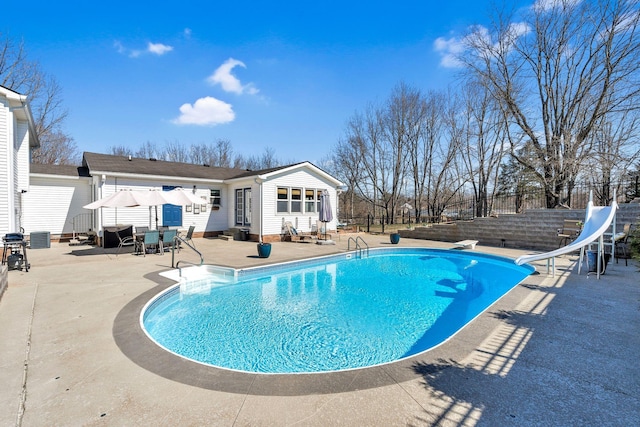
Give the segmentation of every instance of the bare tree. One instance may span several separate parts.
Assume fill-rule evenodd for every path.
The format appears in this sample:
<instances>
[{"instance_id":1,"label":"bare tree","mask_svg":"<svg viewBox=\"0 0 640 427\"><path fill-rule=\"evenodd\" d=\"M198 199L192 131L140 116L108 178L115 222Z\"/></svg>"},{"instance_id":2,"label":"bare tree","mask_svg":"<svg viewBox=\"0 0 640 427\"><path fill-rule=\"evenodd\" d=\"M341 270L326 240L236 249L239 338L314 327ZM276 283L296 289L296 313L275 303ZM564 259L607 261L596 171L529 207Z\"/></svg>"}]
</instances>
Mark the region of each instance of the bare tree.
<instances>
[{"instance_id":1,"label":"bare tree","mask_svg":"<svg viewBox=\"0 0 640 427\"><path fill-rule=\"evenodd\" d=\"M226 139L218 139L215 144L214 148L215 152L215 158L216 162L211 164L220 167L231 167L232 165L234 155L232 147L230 140Z\"/></svg>"},{"instance_id":2,"label":"bare tree","mask_svg":"<svg viewBox=\"0 0 640 427\"><path fill-rule=\"evenodd\" d=\"M133 151L130 147L123 145L116 145L118 146L113 146L109 147L109 152L111 155L118 156L125 156L125 157L130 155L133 156Z\"/></svg>"},{"instance_id":3,"label":"bare tree","mask_svg":"<svg viewBox=\"0 0 640 427\"><path fill-rule=\"evenodd\" d=\"M206 143L192 145L190 149L190 162L196 164L206 164L211 166L224 167L231 167L233 154L233 150L230 141L225 139L220 139L213 144L204 144Z\"/></svg>"},{"instance_id":4,"label":"bare tree","mask_svg":"<svg viewBox=\"0 0 640 427\"><path fill-rule=\"evenodd\" d=\"M59 132L53 132L48 134L47 143L41 146L38 150L34 150L32 154L32 160L34 163L45 164L72 165L78 164L78 150L75 141L66 134Z\"/></svg>"},{"instance_id":5,"label":"bare tree","mask_svg":"<svg viewBox=\"0 0 640 427\"><path fill-rule=\"evenodd\" d=\"M160 157L160 151L157 147L156 144L150 141L147 141L135 152L135 156L141 158L156 158L156 159Z\"/></svg>"},{"instance_id":6,"label":"bare tree","mask_svg":"<svg viewBox=\"0 0 640 427\"><path fill-rule=\"evenodd\" d=\"M357 113L348 121L344 136L334 149L333 163L339 177L349 185L351 200L363 201L370 206L368 213L376 217L380 214L392 222L400 200L409 200L409 192L412 191L415 213L418 221L425 210L438 217L458 188L457 169L453 167L456 154L456 142L445 131L446 98L445 94L432 92L426 97L418 90L400 82L382 107L369 106L364 113Z\"/></svg>"},{"instance_id":7,"label":"bare tree","mask_svg":"<svg viewBox=\"0 0 640 427\"><path fill-rule=\"evenodd\" d=\"M62 89L54 78L46 75L41 69L38 63L28 59L27 53L23 41L17 43L9 37L0 33L0 84L17 92L27 96L34 118L36 133L40 142L41 146L32 153L32 161L36 162L54 164L75 164L79 162L79 153L73 138L62 131L62 125L68 114L62 103Z\"/></svg>"},{"instance_id":8,"label":"bare tree","mask_svg":"<svg viewBox=\"0 0 640 427\"><path fill-rule=\"evenodd\" d=\"M175 162L188 163L189 161L189 149L187 148L177 140L174 139L165 143L163 150L163 154L162 158L167 161Z\"/></svg>"},{"instance_id":9,"label":"bare tree","mask_svg":"<svg viewBox=\"0 0 640 427\"><path fill-rule=\"evenodd\" d=\"M459 149L458 144L460 139L455 133L456 129L444 125L454 122L452 117L458 115L457 105L451 95L435 92L430 94L427 102L431 111L429 117L428 133L425 139L425 159L428 159L426 187L427 188L426 199L428 215L431 221L438 221L446 208L464 185L465 179L457 160Z\"/></svg>"},{"instance_id":10,"label":"bare tree","mask_svg":"<svg viewBox=\"0 0 640 427\"><path fill-rule=\"evenodd\" d=\"M596 191L596 196L601 204L608 205L612 200L611 187L615 185L619 195L623 194L622 182L627 171L633 168L633 164L640 158L640 145L638 140L637 129L640 124L638 116L635 111L627 111L620 114L614 122L601 123L598 127L598 131L591 135L594 147L593 154L588 160L585 168L587 179L593 183L593 187Z\"/></svg>"},{"instance_id":11,"label":"bare tree","mask_svg":"<svg viewBox=\"0 0 640 427\"><path fill-rule=\"evenodd\" d=\"M388 169L386 163L386 156L387 150L383 142L382 117L381 111L370 104L364 113L355 113L347 124L345 135L335 152L343 152L342 165L355 168L359 179L354 188L357 193L369 207L367 214L377 217L379 213L385 212L385 197L388 193L389 182L388 177Z\"/></svg>"},{"instance_id":12,"label":"bare tree","mask_svg":"<svg viewBox=\"0 0 640 427\"><path fill-rule=\"evenodd\" d=\"M517 160L536 172L544 186L547 206L551 207L570 202L570 194L581 166L592 151L593 134L598 131L598 126L616 112L638 109L640 54L637 33L640 17L638 2L633 0L605 0L599 1L551 0L536 2L522 22L515 23L512 17L496 13L492 29L478 28L465 39L469 49L461 59L480 80L487 83L487 88L500 104L509 123L508 136L511 146L511 153ZM533 164L518 156L518 148L531 142L536 159Z\"/></svg>"},{"instance_id":13,"label":"bare tree","mask_svg":"<svg viewBox=\"0 0 640 427\"><path fill-rule=\"evenodd\" d=\"M385 142L389 148L387 161L390 179L388 194L385 205L387 218L393 223L395 214L401 197L406 197L406 178L410 163L408 154L419 138L424 112L424 98L419 90L401 82L393 90L383 114L383 124L382 128Z\"/></svg>"},{"instance_id":14,"label":"bare tree","mask_svg":"<svg viewBox=\"0 0 640 427\"><path fill-rule=\"evenodd\" d=\"M271 168L276 167L282 164L280 160L275 156L275 150L271 148L266 147L261 155L255 155L251 156L245 160L244 164L244 168L251 170L258 170Z\"/></svg>"},{"instance_id":15,"label":"bare tree","mask_svg":"<svg viewBox=\"0 0 640 427\"><path fill-rule=\"evenodd\" d=\"M512 195L514 203L514 208L516 213L522 213L529 198L534 198L540 191L542 187L538 177L535 173L535 170L524 165L509 154L505 162L501 164L498 180L498 185L497 194L503 197ZM527 158L529 163L533 164L538 159L533 153L533 149L531 144L526 144L518 150L518 159Z\"/></svg>"},{"instance_id":16,"label":"bare tree","mask_svg":"<svg viewBox=\"0 0 640 427\"><path fill-rule=\"evenodd\" d=\"M363 188L364 181L362 171L362 159L358 154L358 150L352 145L347 142L340 140L332 151L330 161L325 162L327 171L331 173L347 185L347 191L341 194L343 218L348 218L352 219L362 212L357 212L356 200L360 200L358 193L367 192ZM366 215L366 211L362 213Z\"/></svg>"},{"instance_id":17,"label":"bare tree","mask_svg":"<svg viewBox=\"0 0 640 427\"><path fill-rule=\"evenodd\" d=\"M486 217L490 213L493 196L497 188L497 178L504 151L505 128L501 113L493 98L482 84L471 80L462 89L460 96L459 114L449 116L448 124L456 138L461 138L458 142L463 165L474 193L475 209L475 217Z\"/></svg>"}]
</instances>

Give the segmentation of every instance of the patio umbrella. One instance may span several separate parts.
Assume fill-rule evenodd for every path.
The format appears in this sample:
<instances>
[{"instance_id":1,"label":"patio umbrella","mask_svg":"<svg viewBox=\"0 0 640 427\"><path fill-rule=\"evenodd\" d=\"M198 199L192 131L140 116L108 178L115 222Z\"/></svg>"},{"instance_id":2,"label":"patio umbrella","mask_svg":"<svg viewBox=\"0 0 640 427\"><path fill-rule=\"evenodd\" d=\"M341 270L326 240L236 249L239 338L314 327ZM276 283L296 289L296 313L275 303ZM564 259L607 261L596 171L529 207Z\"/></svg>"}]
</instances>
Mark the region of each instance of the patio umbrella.
<instances>
[{"instance_id":1,"label":"patio umbrella","mask_svg":"<svg viewBox=\"0 0 640 427\"><path fill-rule=\"evenodd\" d=\"M330 196L327 190L324 190L321 194L320 199L319 220L324 223L325 237L326 241L327 227L327 223L333 220L332 208L331 207Z\"/></svg>"},{"instance_id":2,"label":"patio umbrella","mask_svg":"<svg viewBox=\"0 0 640 427\"><path fill-rule=\"evenodd\" d=\"M139 206L139 201L135 196L132 191L126 190L122 190L114 193L108 196L83 206L83 208L88 209L95 209L103 207L128 207Z\"/></svg>"},{"instance_id":3,"label":"patio umbrella","mask_svg":"<svg viewBox=\"0 0 640 427\"><path fill-rule=\"evenodd\" d=\"M154 206L156 209L156 230L158 226L157 206L167 204L182 206L193 204L202 204L203 200L192 193L181 188L176 188L170 191L148 190L120 190L111 195L83 206L86 209L95 209L105 207L121 207Z\"/></svg>"},{"instance_id":4,"label":"patio umbrella","mask_svg":"<svg viewBox=\"0 0 640 427\"><path fill-rule=\"evenodd\" d=\"M203 199L189 191L182 188L176 188L169 191L162 191L162 196L168 201L165 203L182 206L193 204L204 204Z\"/></svg>"},{"instance_id":5,"label":"patio umbrella","mask_svg":"<svg viewBox=\"0 0 640 427\"><path fill-rule=\"evenodd\" d=\"M167 204L182 206L196 204L203 204L203 200L191 192L187 191L182 188L175 188L169 191L161 191L157 190L149 191L146 197L148 202L146 205L155 207L155 211L156 229L158 229L158 217L157 206Z\"/></svg>"}]
</instances>

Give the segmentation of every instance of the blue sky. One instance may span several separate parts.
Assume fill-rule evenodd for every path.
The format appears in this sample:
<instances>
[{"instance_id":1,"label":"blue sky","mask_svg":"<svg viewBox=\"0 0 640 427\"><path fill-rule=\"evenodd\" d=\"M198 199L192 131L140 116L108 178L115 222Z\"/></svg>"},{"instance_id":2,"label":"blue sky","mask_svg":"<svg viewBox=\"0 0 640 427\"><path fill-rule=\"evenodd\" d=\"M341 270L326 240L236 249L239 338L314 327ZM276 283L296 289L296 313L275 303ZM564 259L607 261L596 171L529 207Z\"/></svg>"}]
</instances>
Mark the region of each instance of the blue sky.
<instances>
[{"instance_id":1,"label":"blue sky","mask_svg":"<svg viewBox=\"0 0 640 427\"><path fill-rule=\"evenodd\" d=\"M136 2L36 1L25 3L13 2L3 5L3 15L14 17L0 24L0 31L13 38L23 38L30 58L39 62L44 71L55 77L63 88L63 103L70 113L64 130L74 138L80 150L107 153L110 146L129 146L135 151L148 140L160 146L176 141L187 146L224 139L230 140L234 151L245 156L262 153L266 147L273 149L277 157L285 161L321 161L340 137L350 116L371 104L385 100L400 80L423 90L440 89L453 82L457 70L446 63L446 54L471 24L487 24L491 0L367 2L363 1L281 2L234 1ZM521 7L531 3L517 1Z\"/></svg>"}]
</instances>

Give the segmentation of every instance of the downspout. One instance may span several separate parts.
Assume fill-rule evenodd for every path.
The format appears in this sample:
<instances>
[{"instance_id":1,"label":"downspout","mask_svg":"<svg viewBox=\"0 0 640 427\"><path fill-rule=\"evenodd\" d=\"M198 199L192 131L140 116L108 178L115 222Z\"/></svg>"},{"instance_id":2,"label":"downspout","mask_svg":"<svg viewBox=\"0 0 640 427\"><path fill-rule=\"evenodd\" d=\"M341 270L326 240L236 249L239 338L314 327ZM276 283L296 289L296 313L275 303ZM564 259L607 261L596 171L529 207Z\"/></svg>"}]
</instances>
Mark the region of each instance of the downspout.
<instances>
[{"instance_id":1,"label":"downspout","mask_svg":"<svg viewBox=\"0 0 640 427\"><path fill-rule=\"evenodd\" d=\"M104 227L103 208L101 207L98 212L99 212L98 225L99 233L99 237L101 241L101 245L104 246L102 241L104 233ZM107 178L105 174L101 174L98 190L99 194L97 199L102 199L104 196L104 192L103 188L106 182Z\"/></svg>"},{"instance_id":2,"label":"downspout","mask_svg":"<svg viewBox=\"0 0 640 427\"><path fill-rule=\"evenodd\" d=\"M264 176L258 175L254 180L259 186L259 213L260 211L259 218L259 243L264 243L262 242L263 234L263 223L264 219L263 210L263 183L265 180Z\"/></svg>"}]
</instances>

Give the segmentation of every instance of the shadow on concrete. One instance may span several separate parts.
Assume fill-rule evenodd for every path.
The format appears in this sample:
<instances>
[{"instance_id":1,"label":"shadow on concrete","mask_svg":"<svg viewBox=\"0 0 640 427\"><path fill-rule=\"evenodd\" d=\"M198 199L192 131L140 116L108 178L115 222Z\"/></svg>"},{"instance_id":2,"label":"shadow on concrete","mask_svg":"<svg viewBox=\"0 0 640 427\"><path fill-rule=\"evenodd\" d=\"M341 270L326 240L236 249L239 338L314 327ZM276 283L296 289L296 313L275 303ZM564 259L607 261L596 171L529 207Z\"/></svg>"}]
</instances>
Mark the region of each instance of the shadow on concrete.
<instances>
[{"instance_id":1,"label":"shadow on concrete","mask_svg":"<svg viewBox=\"0 0 640 427\"><path fill-rule=\"evenodd\" d=\"M435 400L424 406L426 416L417 420L415 425L572 425L591 426L635 424L639 412L640 370L635 363L631 367L628 362L635 359L634 350L640 348L640 341L634 331L640 323L638 309L629 301L630 291L638 298L640 294L629 278L622 280L612 277L605 281L592 280L574 273L548 286L528 283L521 286L533 291L517 310L496 309L488 313L501 324L465 359L442 358L434 363L416 362L411 369L422 378L421 385L431 392Z\"/></svg>"}]
</instances>

